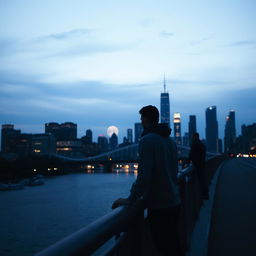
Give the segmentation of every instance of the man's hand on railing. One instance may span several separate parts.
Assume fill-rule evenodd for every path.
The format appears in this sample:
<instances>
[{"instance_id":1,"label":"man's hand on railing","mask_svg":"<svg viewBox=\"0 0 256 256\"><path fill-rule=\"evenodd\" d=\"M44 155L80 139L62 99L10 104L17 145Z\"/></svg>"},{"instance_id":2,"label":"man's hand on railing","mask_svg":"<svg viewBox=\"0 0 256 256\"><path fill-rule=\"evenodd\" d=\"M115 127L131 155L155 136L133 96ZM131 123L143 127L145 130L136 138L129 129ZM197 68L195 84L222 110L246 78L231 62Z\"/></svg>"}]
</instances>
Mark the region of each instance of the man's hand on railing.
<instances>
[{"instance_id":1,"label":"man's hand on railing","mask_svg":"<svg viewBox=\"0 0 256 256\"><path fill-rule=\"evenodd\" d=\"M120 206L125 205L129 205L130 203L130 201L126 198L120 198L116 200L115 200L112 205L112 209L114 209Z\"/></svg>"}]
</instances>

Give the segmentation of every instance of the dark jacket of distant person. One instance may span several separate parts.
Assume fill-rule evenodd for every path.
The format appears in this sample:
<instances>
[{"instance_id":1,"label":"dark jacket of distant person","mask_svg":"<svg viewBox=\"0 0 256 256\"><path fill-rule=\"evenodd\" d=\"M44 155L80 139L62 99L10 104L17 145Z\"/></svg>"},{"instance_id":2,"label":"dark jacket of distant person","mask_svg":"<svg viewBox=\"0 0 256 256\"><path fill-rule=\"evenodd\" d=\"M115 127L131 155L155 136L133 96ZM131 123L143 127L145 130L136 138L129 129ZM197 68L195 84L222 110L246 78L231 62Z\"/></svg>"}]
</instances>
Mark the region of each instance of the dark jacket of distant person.
<instances>
[{"instance_id":1,"label":"dark jacket of distant person","mask_svg":"<svg viewBox=\"0 0 256 256\"><path fill-rule=\"evenodd\" d=\"M170 128L166 125L162 124L148 127L144 131L141 139L139 143L139 159L138 176L132 187L130 193L129 200L133 202L142 196L146 202L146 207L154 209L172 207L180 204L180 201L177 183L178 162L177 159L177 148L175 143L169 136L171 132Z\"/></svg>"},{"instance_id":2,"label":"dark jacket of distant person","mask_svg":"<svg viewBox=\"0 0 256 256\"><path fill-rule=\"evenodd\" d=\"M195 137L192 142L191 147L189 158L192 162L195 167L200 169L205 167L205 166L206 148L204 144L203 144L199 138Z\"/></svg>"}]
</instances>

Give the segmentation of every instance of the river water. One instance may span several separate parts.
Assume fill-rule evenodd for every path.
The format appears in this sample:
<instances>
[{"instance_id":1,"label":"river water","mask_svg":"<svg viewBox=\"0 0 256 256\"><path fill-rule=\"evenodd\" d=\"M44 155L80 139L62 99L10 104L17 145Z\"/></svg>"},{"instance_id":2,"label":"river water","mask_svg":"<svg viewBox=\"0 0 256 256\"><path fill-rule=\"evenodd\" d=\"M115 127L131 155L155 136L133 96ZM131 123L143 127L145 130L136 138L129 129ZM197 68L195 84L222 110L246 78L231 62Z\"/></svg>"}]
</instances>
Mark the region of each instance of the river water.
<instances>
[{"instance_id":1,"label":"river water","mask_svg":"<svg viewBox=\"0 0 256 256\"><path fill-rule=\"evenodd\" d=\"M108 174L102 173L93 173L91 174L81 173L79 174L71 174L63 176L57 176L45 179L45 184L41 186L27 187L23 190L8 191L0 192L0 255L7 256L14 256L32 255L52 244L64 237L76 231L102 216L111 211L111 205L113 201L119 197L125 197L129 195L129 191L132 184L136 180L136 175L124 173L112 173Z\"/></svg>"}]
</instances>

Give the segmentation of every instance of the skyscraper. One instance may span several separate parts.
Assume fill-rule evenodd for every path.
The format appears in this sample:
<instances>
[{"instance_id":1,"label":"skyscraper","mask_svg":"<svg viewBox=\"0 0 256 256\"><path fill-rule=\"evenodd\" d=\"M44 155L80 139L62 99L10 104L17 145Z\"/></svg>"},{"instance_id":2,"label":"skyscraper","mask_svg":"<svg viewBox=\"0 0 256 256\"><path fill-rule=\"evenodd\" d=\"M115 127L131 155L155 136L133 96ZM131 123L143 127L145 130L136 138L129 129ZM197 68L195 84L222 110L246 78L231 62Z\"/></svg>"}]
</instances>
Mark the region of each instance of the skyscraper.
<instances>
[{"instance_id":1,"label":"skyscraper","mask_svg":"<svg viewBox=\"0 0 256 256\"><path fill-rule=\"evenodd\" d=\"M21 132L20 130L16 130L14 129L14 125L10 124L4 124L2 125L1 134L1 151L4 152L8 153L9 152L14 152L14 148L16 147L16 140L17 136L21 134Z\"/></svg>"},{"instance_id":2,"label":"skyscraper","mask_svg":"<svg viewBox=\"0 0 256 256\"><path fill-rule=\"evenodd\" d=\"M116 148L117 148L118 144L118 138L116 134L114 132L110 138L109 137L109 142L110 150L112 150Z\"/></svg>"},{"instance_id":3,"label":"skyscraper","mask_svg":"<svg viewBox=\"0 0 256 256\"><path fill-rule=\"evenodd\" d=\"M45 124L45 133L50 133L54 135L57 141L62 141L75 140L77 137L77 124L75 124L71 122L67 122L60 124L54 122L50 122Z\"/></svg>"},{"instance_id":4,"label":"skyscraper","mask_svg":"<svg viewBox=\"0 0 256 256\"><path fill-rule=\"evenodd\" d=\"M177 145L181 145L182 144L181 135L181 114L179 113L174 113L173 118L174 116L173 124L174 122L174 133L175 141Z\"/></svg>"},{"instance_id":5,"label":"skyscraper","mask_svg":"<svg viewBox=\"0 0 256 256\"><path fill-rule=\"evenodd\" d=\"M61 140L73 140L77 139L77 124L70 122L65 122L60 125L61 127Z\"/></svg>"},{"instance_id":6,"label":"skyscraper","mask_svg":"<svg viewBox=\"0 0 256 256\"><path fill-rule=\"evenodd\" d=\"M45 133L50 133L55 136L56 140L60 140L60 125L58 123L54 122L48 122L50 123L45 123Z\"/></svg>"},{"instance_id":7,"label":"skyscraper","mask_svg":"<svg viewBox=\"0 0 256 256\"><path fill-rule=\"evenodd\" d=\"M133 143L133 133L132 129L128 128L127 131L127 137L128 143L131 143L129 144Z\"/></svg>"},{"instance_id":8,"label":"skyscraper","mask_svg":"<svg viewBox=\"0 0 256 256\"><path fill-rule=\"evenodd\" d=\"M134 127L135 127L134 131L135 129L135 143L138 143L140 138L143 131L143 127L141 123L135 123Z\"/></svg>"},{"instance_id":9,"label":"skyscraper","mask_svg":"<svg viewBox=\"0 0 256 256\"><path fill-rule=\"evenodd\" d=\"M86 136L88 140L88 143L92 143L93 135L92 130L88 129L86 131Z\"/></svg>"},{"instance_id":10,"label":"skyscraper","mask_svg":"<svg viewBox=\"0 0 256 256\"><path fill-rule=\"evenodd\" d=\"M165 76L164 79L164 91L165 92L161 93L160 104L160 109L161 123L167 123L170 128L170 107L169 98L169 94L170 93L166 92L166 85Z\"/></svg>"},{"instance_id":11,"label":"skyscraper","mask_svg":"<svg viewBox=\"0 0 256 256\"><path fill-rule=\"evenodd\" d=\"M189 133L189 143L191 143L192 138L193 134L197 132L196 123L196 116L194 115L190 115L189 118L189 123L188 127Z\"/></svg>"},{"instance_id":12,"label":"skyscraper","mask_svg":"<svg viewBox=\"0 0 256 256\"><path fill-rule=\"evenodd\" d=\"M98 138L98 147L100 152L106 152L108 149L108 139L103 135L99 135Z\"/></svg>"},{"instance_id":13,"label":"skyscraper","mask_svg":"<svg viewBox=\"0 0 256 256\"><path fill-rule=\"evenodd\" d=\"M190 144L189 137L189 133L187 132L186 131L183 137L182 144L184 146L189 146Z\"/></svg>"},{"instance_id":14,"label":"skyscraper","mask_svg":"<svg viewBox=\"0 0 256 256\"><path fill-rule=\"evenodd\" d=\"M226 118L225 131L224 144L224 148L225 152L228 152L231 148L234 142L235 142L236 136L235 118L235 111L233 110L231 110Z\"/></svg>"},{"instance_id":15,"label":"skyscraper","mask_svg":"<svg viewBox=\"0 0 256 256\"><path fill-rule=\"evenodd\" d=\"M206 141L207 151L212 152L218 152L218 126L217 117L216 106L211 106L206 109Z\"/></svg>"},{"instance_id":16,"label":"skyscraper","mask_svg":"<svg viewBox=\"0 0 256 256\"><path fill-rule=\"evenodd\" d=\"M247 125L242 125L242 135L237 138L235 143L233 144L232 151L236 154L240 153L249 154L256 154L256 123L246 126Z\"/></svg>"}]
</instances>

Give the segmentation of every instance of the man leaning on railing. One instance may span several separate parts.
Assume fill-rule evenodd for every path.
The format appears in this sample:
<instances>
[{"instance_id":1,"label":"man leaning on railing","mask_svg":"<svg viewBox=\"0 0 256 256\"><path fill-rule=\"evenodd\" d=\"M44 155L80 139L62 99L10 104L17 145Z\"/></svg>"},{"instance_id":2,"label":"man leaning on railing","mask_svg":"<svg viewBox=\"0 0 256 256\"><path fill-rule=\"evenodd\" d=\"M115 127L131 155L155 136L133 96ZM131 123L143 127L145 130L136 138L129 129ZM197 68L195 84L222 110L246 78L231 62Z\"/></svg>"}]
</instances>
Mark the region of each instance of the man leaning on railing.
<instances>
[{"instance_id":1,"label":"man leaning on railing","mask_svg":"<svg viewBox=\"0 0 256 256\"><path fill-rule=\"evenodd\" d=\"M120 198L115 201L112 206L113 209L122 205L132 205L138 198L143 197L148 211L148 219L153 240L156 248L161 255L169 255L178 256L182 255L178 233L178 223L180 208L180 199L177 184L177 176L178 166L176 145L170 137L171 130L167 124L159 124L159 110L154 106L150 105L142 108L139 112L141 115L141 120L144 130L139 145L139 157L138 176L132 187L128 198Z\"/></svg>"}]
</instances>

